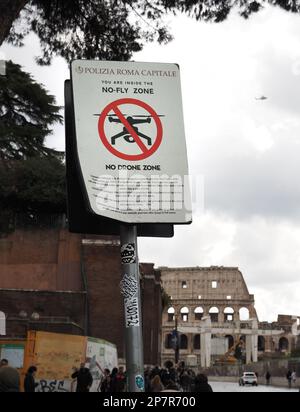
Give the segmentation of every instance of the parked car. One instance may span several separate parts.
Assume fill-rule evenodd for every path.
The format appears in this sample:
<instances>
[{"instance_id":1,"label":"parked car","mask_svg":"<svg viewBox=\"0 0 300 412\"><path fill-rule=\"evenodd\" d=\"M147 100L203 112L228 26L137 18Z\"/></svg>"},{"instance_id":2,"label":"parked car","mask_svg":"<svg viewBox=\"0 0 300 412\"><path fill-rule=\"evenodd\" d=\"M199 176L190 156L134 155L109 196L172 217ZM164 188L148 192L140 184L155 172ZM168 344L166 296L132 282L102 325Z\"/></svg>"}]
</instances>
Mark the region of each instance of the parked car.
<instances>
[{"instance_id":1,"label":"parked car","mask_svg":"<svg viewBox=\"0 0 300 412\"><path fill-rule=\"evenodd\" d=\"M258 386L258 380L256 374L253 372L244 372L242 377L239 380L239 385L241 386L250 385L254 386Z\"/></svg>"}]
</instances>

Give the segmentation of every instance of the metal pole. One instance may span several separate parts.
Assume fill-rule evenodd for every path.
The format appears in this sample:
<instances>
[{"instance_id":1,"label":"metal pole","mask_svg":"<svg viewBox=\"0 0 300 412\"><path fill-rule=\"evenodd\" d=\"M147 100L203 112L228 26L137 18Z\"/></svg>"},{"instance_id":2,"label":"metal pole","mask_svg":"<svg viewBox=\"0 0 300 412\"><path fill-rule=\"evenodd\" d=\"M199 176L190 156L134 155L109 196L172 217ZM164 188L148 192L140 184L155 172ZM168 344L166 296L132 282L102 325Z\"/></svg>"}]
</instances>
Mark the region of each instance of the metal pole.
<instances>
[{"instance_id":1,"label":"metal pole","mask_svg":"<svg viewBox=\"0 0 300 412\"><path fill-rule=\"evenodd\" d=\"M121 257L123 278L121 282L121 291L124 297L125 323L126 364L128 388L129 392L144 392L144 372L143 349L142 327L141 300L139 266L137 244L137 229L136 225L128 225L122 224L120 229L121 239Z\"/></svg>"}]
</instances>

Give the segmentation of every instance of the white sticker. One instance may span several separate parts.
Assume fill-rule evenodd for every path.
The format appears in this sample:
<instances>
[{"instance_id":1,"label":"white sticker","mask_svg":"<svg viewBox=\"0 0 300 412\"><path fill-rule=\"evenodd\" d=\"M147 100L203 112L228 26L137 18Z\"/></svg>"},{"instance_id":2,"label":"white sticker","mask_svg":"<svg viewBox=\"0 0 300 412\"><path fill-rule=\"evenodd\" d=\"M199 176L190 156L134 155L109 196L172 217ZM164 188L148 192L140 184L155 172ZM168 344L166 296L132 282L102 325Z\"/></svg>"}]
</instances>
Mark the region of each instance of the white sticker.
<instances>
[{"instance_id":1,"label":"white sticker","mask_svg":"<svg viewBox=\"0 0 300 412\"><path fill-rule=\"evenodd\" d=\"M138 282L133 275L125 274L120 284L121 290L122 295L123 294L124 298L125 316L126 328L140 326L139 311L138 288Z\"/></svg>"},{"instance_id":2,"label":"white sticker","mask_svg":"<svg viewBox=\"0 0 300 412\"><path fill-rule=\"evenodd\" d=\"M126 328L132 327L136 327L140 326L139 313L139 311L138 298L133 298L133 299L126 301L125 302L125 312L126 324Z\"/></svg>"},{"instance_id":3,"label":"white sticker","mask_svg":"<svg viewBox=\"0 0 300 412\"><path fill-rule=\"evenodd\" d=\"M123 294L125 300L129 300L138 295L138 283L134 276L128 275L130 274L125 274L120 284L121 289L121 293Z\"/></svg>"},{"instance_id":4,"label":"white sticker","mask_svg":"<svg viewBox=\"0 0 300 412\"><path fill-rule=\"evenodd\" d=\"M136 263L136 259L135 244L133 243L129 243L121 246L121 258L122 264L132 264Z\"/></svg>"}]
</instances>

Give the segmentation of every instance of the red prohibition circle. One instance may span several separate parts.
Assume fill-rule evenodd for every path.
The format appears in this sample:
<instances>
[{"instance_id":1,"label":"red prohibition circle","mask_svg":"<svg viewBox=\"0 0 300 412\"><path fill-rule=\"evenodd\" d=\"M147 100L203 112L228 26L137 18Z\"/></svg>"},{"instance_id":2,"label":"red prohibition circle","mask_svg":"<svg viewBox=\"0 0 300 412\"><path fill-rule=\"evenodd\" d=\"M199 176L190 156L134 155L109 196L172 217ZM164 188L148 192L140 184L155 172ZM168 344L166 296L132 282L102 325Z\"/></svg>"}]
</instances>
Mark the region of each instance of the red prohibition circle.
<instances>
[{"instance_id":1,"label":"red prohibition circle","mask_svg":"<svg viewBox=\"0 0 300 412\"><path fill-rule=\"evenodd\" d=\"M124 160L132 161L136 161L143 160L149 157L157 151L161 144L163 135L163 129L161 121L159 117L153 108L144 102L137 99L129 98L123 98L115 101L106 106L102 112L99 119L98 126L98 130L100 138L105 147L114 155ZM119 106L127 104L135 105L141 107L150 113L155 122L157 129L157 134L156 139L154 143L150 149L147 148L136 134L137 133L130 133L134 135L132 136L141 149L142 153L137 155L129 155L121 152L115 149L108 140L104 130L105 124L106 119L111 111L114 111L121 121L124 127L127 126L123 123L124 119L127 125L128 122L119 109Z\"/></svg>"}]
</instances>

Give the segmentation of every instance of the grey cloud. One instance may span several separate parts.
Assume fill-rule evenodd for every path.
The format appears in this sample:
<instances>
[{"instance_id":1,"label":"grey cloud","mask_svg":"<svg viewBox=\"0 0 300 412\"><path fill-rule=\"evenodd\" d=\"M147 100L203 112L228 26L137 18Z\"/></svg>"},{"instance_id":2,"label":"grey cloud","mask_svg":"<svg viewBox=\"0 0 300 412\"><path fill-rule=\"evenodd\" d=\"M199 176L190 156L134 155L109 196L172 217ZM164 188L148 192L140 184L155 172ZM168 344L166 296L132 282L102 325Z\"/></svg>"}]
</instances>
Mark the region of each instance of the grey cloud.
<instances>
[{"instance_id":1,"label":"grey cloud","mask_svg":"<svg viewBox=\"0 0 300 412\"><path fill-rule=\"evenodd\" d=\"M298 147L290 146L277 147L266 154L258 158L253 157L225 159L218 173L212 173L208 172L206 178L205 193L206 207L225 212L226 211L240 218L246 218L251 215L274 216L292 218L300 218L300 187L299 183L300 169L300 153L297 153Z\"/></svg>"}]
</instances>

